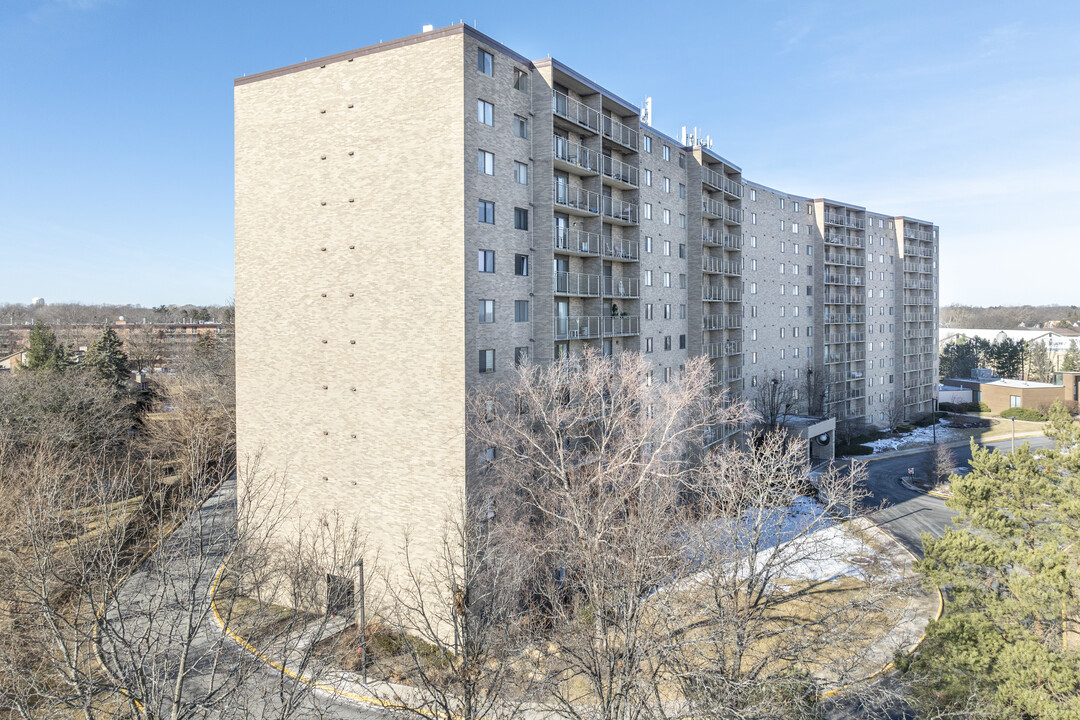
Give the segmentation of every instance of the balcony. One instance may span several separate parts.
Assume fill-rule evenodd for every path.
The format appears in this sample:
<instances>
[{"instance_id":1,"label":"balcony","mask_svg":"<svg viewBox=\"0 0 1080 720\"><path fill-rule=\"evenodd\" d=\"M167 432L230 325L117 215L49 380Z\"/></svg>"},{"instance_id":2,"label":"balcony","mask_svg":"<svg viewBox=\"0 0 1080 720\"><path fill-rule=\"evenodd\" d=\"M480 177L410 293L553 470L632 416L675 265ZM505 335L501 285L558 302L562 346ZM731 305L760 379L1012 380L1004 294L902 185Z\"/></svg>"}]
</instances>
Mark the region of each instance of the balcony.
<instances>
[{"instance_id":1,"label":"balcony","mask_svg":"<svg viewBox=\"0 0 1080 720\"><path fill-rule=\"evenodd\" d=\"M605 184L611 185L625 189L636 189L638 185L638 168L622 162L607 155L602 155L600 165Z\"/></svg>"},{"instance_id":2,"label":"balcony","mask_svg":"<svg viewBox=\"0 0 1080 720\"><path fill-rule=\"evenodd\" d=\"M554 236L553 243L556 251L581 256L599 256L601 252L601 236L596 233L591 233L566 227L554 227Z\"/></svg>"},{"instance_id":3,"label":"balcony","mask_svg":"<svg viewBox=\"0 0 1080 720\"><path fill-rule=\"evenodd\" d=\"M722 201L703 195L702 198L702 212L704 216L710 219L722 219L724 212L724 205Z\"/></svg>"},{"instance_id":4,"label":"balcony","mask_svg":"<svg viewBox=\"0 0 1080 720\"><path fill-rule=\"evenodd\" d=\"M919 230L905 224L903 235L904 239L913 239L922 242L933 242L933 232Z\"/></svg>"},{"instance_id":5,"label":"balcony","mask_svg":"<svg viewBox=\"0 0 1080 720\"><path fill-rule=\"evenodd\" d=\"M566 95L557 91L553 91L553 114L557 117L565 120L577 129L584 129L596 133L600 133L600 124L601 114L597 111Z\"/></svg>"},{"instance_id":6,"label":"balcony","mask_svg":"<svg viewBox=\"0 0 1080 720\"><path fill-rule=\"evenodd\" d=\"M638 205L630 202L617 200L609 196L603 196L602 201L603 215L616 224L625 225L629 226L638 224Z\"/></svg>"},{"instance_id":7,"label":"balcony","mask_svg":"<svg viewBox=\"0 0 1080 720\"><path fill-rule=\"evenodd\" d=\"M709 331L716 330L740 329L742 326L742 318L740 315L728 314L710 314L702 316L703 330Z\"/></svg>"},{"instance_id":8,"label":"balcony","mask_svg":"<svg viewBox=\"0 0 1080 720\"><path fill-rule=\"evenodd\" d=\"M722 247L729 250L741 250L743 246L743 239L742 235L724 233L717 229L704 228L702 239L704 245L718 247Z\"/></svg>"},{"instance_id":9,"label":"balcony","mask_svg":"<svg viewBox=\"0 0 1080 720\"><path fill-rule=\"evenodd\" d=\"M601 116L601 124L603 137L631 150L637 151L638 147L638 131L608 116Z\"/></svg>"},{"instance_id":10,"label":"balcony","mask_svg":"<svg viewBox=\"0 0 1080 720\"><path fill-rule=\"evenodd\" d=\"M905 339L921 339L933 337L936 333L930 329L917 328L906 330L904 334Z\"/></svg>"},{"instance_id":11,"label":"balcony","mask_svg":"<svg viewBox=\"0 0 1080 720\"><path fill-rule=\"evenodd\" d=\"M904 304L907 305L930 306L934 304L933 298L929 297L918 296L910 294L905 294L904 299Z\"/></svg>"},{"instance_id":12,"label":"balcony","mask_svg":"<svg viewBox=\"0 0 1080 720\"><path fill-rule=\"evenodd\" d=\"M725 177L723 179L723 190L725 194L735 198L741 199L744 194L744 188L743 184L729 178Z\"/></svg>"},{"instance_id":13,"label":"balcony","mask_svg":"<svg viewBox=\"0 0 1080 720\"><path fill-rule=\"evenodd\" d=\"M554 204L571 214L582 216L594 216L600 213L600 194L579 187L573 186L566 183L554 181Z\"/></svg>"},{"instance_id":14,"label":"balcony","mask_svg":"<svg viewBox=\"0 0 1080 720\"><path fill-rule=\"evenodd\" d=\"M933 361L906 360L904 364L904 372L917 372L931 370L935 367Z\"/></svg>"},{"instance_id":15,"label":"balcony","mask_svg":"<svg viewBox=\"0 0 1080 720\"><path fill-rule=\"evenodd\" d=\"M824 320L824 324L860 324L865 323L865 315L860 313L825 313Z\"/></svg>"},{"instance_id":16,"label":"balcony","mask_svg":"<svg viewBox=\"0 0 1080 720\"><path fill-rule=\"evenodd\" d=\"M825 293L824 298L824 304L830 304L848 305L853 304L864 304L866 296L862 293L850 291L845 293L843 292Z\"/></svg>"},{"instance_id":17,"label":"balcony","mask_svg":"<svg viewBox=\"0 0 1080 720\"><path fill-rule=\"evenodd\" d=\"M933 257L933 249L904 244L904 252L905 256L914 256L930 258Z\"/></svg>"},{"instance_id":18,"label":"balcony","mask_svg":"<svg viewBox=\"0 0 1080 720\"><path fill-rule=\"evenodd\" d=\"M904 261L904 271L910 273L933 274L933 268L931 264L909 262L911 261Z\"/></svg>"},{"instance_id":19,"label":"balcony","mask_svg":"<svg viewBox=\"0 0 1080 720\"><path fill-rule=\"evenodd\" d=\"M628 262L635 262L639 260L638 243L636 240L627 240L619 238L603 237L602 251L603 257Z\"/></svg>"},{"instance_id":20,"label":"balcony","mask_svg":"<svg viewBox=\"0 0 1080 720\"><path fill-rule=\"evenodd\" d=\"M911 343L905 342L904 347L904 355L907 356L929 354L933 352L932 345Z\"/></svg>"},{"instance_id":21,"label":"balcony","mask_svg":"<svg viewBox=\"0 0 1080 720\"><path fill-rule=\"evenodd\" d=\"M559 271L554 273L554 294L583 297L600 297L601 279L600 275L566 272Z\"/></svg>"},{"instance_id":22,"label":"balcony","mask_svg":"<svg viewBox=\"0 0 1080 720\"><path fill-rule=\"evenodd\" d=\"M640 334L640 320L638 316L603 316L604 337L620 337L631 336Z\"/></svg>"},{"instance_id":23,"label":"balcony","mask_svg":"<svg viewBox=\"0 0 1080 720\"><path fill-rule=\"evenodd\" d=\"M555 340L588 339L601 338L602 316L570 316L555 318Z\"/></svg>"},{"instance_id":24,"label":"balcony","mask_svg":"<svg viewBox=\"0 0 1080 720\"><path fill-rule=\"evenodd\" d=\"M904 313L904 322L909 323L925 323L934 322L934 316L929 313Z\"/></svg>"},{"instance_id":25,"label":"balcony","mask_svg":"<svg viewBox=\"0 0 1080 720\"><path fill-rule=\"evenodd\" d=\"M735 367L733 368L727 368L724 372L724 382L736 382L742 380L743 375L741 367Z\"/></svg>"},{"instance_id":26,"label":"balcony","mask_svg":"<svg viewBox=\"0 0 1080 720\"><path fill-rule=\"evenodd\" d=\"M719 302L741 302L741 290L733 288L726 288L719 286L702 285L702 297L703 301Z\"/></svg>"},{"instance_id":27,"label":"balcony","mask_svg":"<svg viewBox=\"0 0 1080 720\"><path fill-rule=\"evenodd\" d=\"M707 167L702 166L702 179L703 183L718 191L723 189L724 181L725 178L723 174Z\"/></svg>"},{"instance_id":28,"label":"balcony","mask_svg":"<svg viewBox=\"0 0 1080 720\"><path fill-rule=\"evenodd\" d=\"M741 276L741 263L725 260L721 258L709 257L706 256L702 258L702 269L704 273L713 274L718 274L730 276Z\"/></svg>"},{"instance_id":29,"label":"balcony","mask_svg":"<svg viewBox=\"0 0 1080 720\"><path fill-rule=\"evenodd\" d=\"M848 215L840 213L825 211L824 216L824 220L825 224L857 229L861 229L865 227L865 221L853 215Z\"/></svg>"},{"instance_id":30,"label":"balcony","mask_svg":"<svg viewBox=\"0 0 1080 720\"><path fill-rule=\"evenodd\" d=\"M743 223L744 213L742 209L726 205L724 207L724 222L731 224L739 224Z\"/></svg>"},{"instance_id":31,"label":"balcony","mask_svg":"<svg viewBox=\"0 0 1080 720\"><path fill-rule=\"evenodd\" d=\"M903 285L904 289L912 289L929 290L933 289L933 282L924 280L918 281L905 279Z\"/></svg>"},{"instance_id":32,"label":"balcony","mask_svg":"<svg viewBox=\"0 0 1080 720\"><path fill-rule=\"evenodd\" d=\"M716 359L740 355L742 354L742 341L737 341L730 340L721 342L705 343L704 348L704 354L711 359Z\"/></svg>"},{"instance_id":33,"label":"balcony","mask_svg":"<svg viewBox=\"0 0 1080 720\"><path fill-rule=\"evenodd\" d=\"M865 333L861 332L852 332L848 333L825 333L825 344L843 344L861 342L865 342Z\"/></svg>"},{"instance_id":34,"label":"balcony","mask_svg":"<svg viewBox=\"0 0 1080 720\"><path fill-rule=\"evenodd\" d=\"M864 242L862 238L852 235L826 231L824 235L824 242L827 244L838 245L847 247L864 248Z\"/></svg>"},{"instance_id":35,"label":"balcony","mask_svg":"<svg viewBox=\"0 0 1080 720\"><path fill-rule=\"evenodd\" d=\"M574 174L584 176L595 175L599 170L599 154L559 136L553 136L553 160L555 168Z\"/></svg>"},{"instance_id":36,"label":"balcony","mask_svg":"<svg viewBox=\"0 0 1080 720\"><path fill-rule=\"evenodd\" d=\"M604 297L613 298L621 298L630 299L639 297L639 282L638 278L605 276L603 279L603 293Z\"/></svg>"}]
</instances>

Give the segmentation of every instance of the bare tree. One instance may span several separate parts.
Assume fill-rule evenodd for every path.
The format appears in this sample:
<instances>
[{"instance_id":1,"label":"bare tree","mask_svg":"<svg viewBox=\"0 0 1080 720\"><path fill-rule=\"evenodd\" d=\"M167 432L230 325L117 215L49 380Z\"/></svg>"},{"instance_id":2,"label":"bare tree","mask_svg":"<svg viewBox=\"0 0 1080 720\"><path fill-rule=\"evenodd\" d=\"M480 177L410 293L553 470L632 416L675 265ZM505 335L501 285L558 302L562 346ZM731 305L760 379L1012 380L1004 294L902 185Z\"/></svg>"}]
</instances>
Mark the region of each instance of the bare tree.
<instances>
[{"instance_id":1,"label":"bare tree","mask_svg":"<svg viewBox=\"0 0 1080 720\"><path fill-rule=\"evenodd\" d=\"M901 392L896 392L894 396L888 403L885 408L886 418L890 428L894 430L905 423L907 419L907 413Z\"/></svg>"},{"instance_id":2,"label":"bare tree","mask_svg":"<svg viewBox=\"0 0 1080 720\"><path fill-rule=\"evenodd\" d=\"M759 385L756 393L751 400L754 411L760 416L762 424L767 427L776 427L783 424L787 417L793 412L795 404L794 398L795 394L793 385L775 373L770 377L765 378Z\"/></svg>"},{"instance_id":3,"label":"bare tree","mask_svg":"<svg viewBox=\"0 0 1080 720\"><path fill-rule=\"evenodd\" d=\"M939 444L935 446L932 460L930 466L930 479L934 485L941 485L945 484L950 476L956 469L956 459L952 450L946 444Z\"/></svg>"},{"instance_id":4,"label":"bare tree","mask_svg":"<svg viewBox=\"0 0 1080 720\"><path fill-rule=\"evenodd\" d=\"M808 361L805 368L805 388L808 414L812 416L820 416L824 414L825 389L824 377L822 372L816 372L812 362Z\"/></svg>"}]
</instances>

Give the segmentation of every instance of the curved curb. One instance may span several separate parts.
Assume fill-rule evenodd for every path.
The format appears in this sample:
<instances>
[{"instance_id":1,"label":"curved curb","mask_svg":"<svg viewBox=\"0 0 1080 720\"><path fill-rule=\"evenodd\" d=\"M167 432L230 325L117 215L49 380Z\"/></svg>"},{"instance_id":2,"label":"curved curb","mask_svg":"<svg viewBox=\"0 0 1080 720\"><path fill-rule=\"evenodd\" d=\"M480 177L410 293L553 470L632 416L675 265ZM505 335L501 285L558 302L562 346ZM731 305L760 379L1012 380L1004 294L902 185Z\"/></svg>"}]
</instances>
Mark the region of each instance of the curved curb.
<instances>
[{"instance_id":1,"label":"curved curb","mask_svg":"<svg viewBox=\"0 0 1080 720\"><path fill-rule=\"evenodd\" d=\"M822 694L819 698L826 698L856 685L870 682L884 675L894 668L896 661L892 661L879 670L864 678L844 685ZM871 525L884 534L905 552L909 554L914 561L918 562L918 557L900 542L888 531L876 524ZM938 610L932 621L939 621L944 613L945 602L943 592L939 586L935 586L939 602ZM918 649L926 638L925 629L921 636L905 651L904 655L911 655Z\"/></svg>"},{"instance_id":2,"label":"curved curb","mask_svg":"<svg viewBox=\"0 0 1080 720\"><path fill-rule=\"evenodd\" d=\"M284 675L307 685L313 689L358 703L389 710L417 711L406 706L377 698L364 696L344 691L293 671L283 664L267 657L245 639L229 628L218 611L216 600L216 593L229 558L225 558L218 570L210 587L210 605L214 619L225 634L243 649ZM443 717L435 713L419 711L423 714L436 718Z\"/></svg>"},{"instance_id":3,"label":"curved curb","mask_svg":"<svg viewBox=\"0 0 1080 720\"><path fill-rule=\"evenodd\" d=\"M928 491L914 486L907 482L905 478L901 477L899 480L900 484L912 491L946 500L952 498L951 494L946 494L933 491Z\"/></svg>"}]
</instances>

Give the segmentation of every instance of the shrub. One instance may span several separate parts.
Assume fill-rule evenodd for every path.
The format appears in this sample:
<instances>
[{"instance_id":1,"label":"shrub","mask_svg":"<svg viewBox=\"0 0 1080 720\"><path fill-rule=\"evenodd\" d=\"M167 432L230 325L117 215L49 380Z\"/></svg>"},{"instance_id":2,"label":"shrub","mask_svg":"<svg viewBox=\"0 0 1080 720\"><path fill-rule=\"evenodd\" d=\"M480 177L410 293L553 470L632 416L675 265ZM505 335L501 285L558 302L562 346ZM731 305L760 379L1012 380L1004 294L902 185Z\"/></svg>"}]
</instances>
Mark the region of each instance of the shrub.
<instances>
[{"instance_id":1,"label":"shrub","mask_svg":"<svg viewBox=\"0 0 1080 720\"><path fill-rule=\"evenodd\" d=\"M983 402L950 403L946 402L939 403L939 410L946 412L990 412L989 407Z\"/></svg>"},{"instance_id":2,"label":"shrub","mask_svg":"<svg viewBox=\"0 0 1080 720\"><path fill-rule=\"evenodd\" d=\"M958 403L943 402L939 403L939 410L946 412L963 412L965 403Z\"/></svg>"},{"instance_id":3,"label":"shrub","mask_svg":"<svg viewBox=\"0 0 1080 720\"><path fill-rule=\"evenodd\" d=\"M1000 416L1004 418L1014 418L1020 420L1041 422L1047 420L1047 416L1035 409L1019 407L1014 407L1002 412Z\"/></svg>"},{"instance_id":4,"label":"shrub","mask_svg":"<svg viewBox=\"0 0 1080 720\"><path fill-rule=\"evenodd\" d=\"M869 455L873 453L873 449L865 445L849 443L850 444L837 445L837 456Z\"/></svg>"},{"instance_id":5,"label":"shrub","mask_svg":"<svg viewBox=\"0 0 1080 720\"><path fill-rule=\"evenodd\" d=\"M978 407L978 411L983 412L991 412L990 408L985 402L981 402L975 403Z\"/></svg>"}]
</instances>

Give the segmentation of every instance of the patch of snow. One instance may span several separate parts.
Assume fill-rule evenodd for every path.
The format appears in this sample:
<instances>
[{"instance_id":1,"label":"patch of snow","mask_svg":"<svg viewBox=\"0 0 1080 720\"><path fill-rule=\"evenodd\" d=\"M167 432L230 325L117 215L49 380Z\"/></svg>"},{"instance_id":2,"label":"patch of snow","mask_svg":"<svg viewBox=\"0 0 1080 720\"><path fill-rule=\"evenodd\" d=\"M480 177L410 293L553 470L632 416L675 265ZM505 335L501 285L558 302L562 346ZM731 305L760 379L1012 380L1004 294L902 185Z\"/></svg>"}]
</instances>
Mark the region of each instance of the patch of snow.
<instances>
[{"instance_id":1,"label":"patch of snow","mask_svg":"<svg viewBox=\"0 0 1080 720\"><path fill-rule=\"evenodd\" d=\"M932 426L918 428L895 438L886 438L863 444L873 449L874 454L878 453L903 449L911 447L933 444L934 430ZM937 438L939 443L947 443L966 440L968 436L955 429L946 427L948 421L941 419L937 431Z\"/></svg>"}]
</instances>

